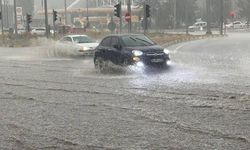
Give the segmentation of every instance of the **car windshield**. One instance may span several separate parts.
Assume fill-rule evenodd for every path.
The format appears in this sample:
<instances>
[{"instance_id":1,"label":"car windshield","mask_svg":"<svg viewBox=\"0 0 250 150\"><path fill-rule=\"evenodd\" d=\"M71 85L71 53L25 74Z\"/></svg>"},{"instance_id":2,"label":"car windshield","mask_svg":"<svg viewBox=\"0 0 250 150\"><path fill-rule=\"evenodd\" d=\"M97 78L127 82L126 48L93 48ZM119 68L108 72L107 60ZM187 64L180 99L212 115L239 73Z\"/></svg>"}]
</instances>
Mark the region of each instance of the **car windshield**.
<instances>
[{"instance_id":1,"label":"car windshield","mask_svg":"<svg viewBox=\"0 0 250 150\"><path fill-rule=\"evenodd\" d=\"M75 36L77 37L73 37L73 41L76 43L94 43L94 40L87 36Z\"/></svg>"},{"instance_id":2,"label":"car windshield","mask_svg":"<svg viewBox=\"0 0 250 150\"><path fill-rule=\"evenodd\" d=\"M147 37L143 35L129 35L127 36L123 36L122 39L123 43L124 41L125 46L130 47L146 46L150 46L155 45L155 43Z\"/></svg>"}]
</instances>

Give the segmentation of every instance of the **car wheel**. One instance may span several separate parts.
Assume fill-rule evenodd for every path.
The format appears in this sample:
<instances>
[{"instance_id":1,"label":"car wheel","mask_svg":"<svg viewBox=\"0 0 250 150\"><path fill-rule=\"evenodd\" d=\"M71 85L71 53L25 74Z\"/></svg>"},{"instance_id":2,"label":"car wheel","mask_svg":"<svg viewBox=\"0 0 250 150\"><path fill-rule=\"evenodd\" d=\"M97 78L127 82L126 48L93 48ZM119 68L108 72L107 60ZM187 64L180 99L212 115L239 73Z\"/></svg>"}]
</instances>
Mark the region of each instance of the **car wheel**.
<instances>
[{"instance_id":1,"label":"car wheel","mask_svg":"<svg viewBox=\"0 0 250 150\"><path fill-rule=\"evenodd\" d=\"M101 57L97 57L95 60L95 69L100 73L105 73L107 70L108 64L107 66L107 61L106 61Z\"/></svg>"},{"instance_id":2,"label":"car wheel","mask_svg":"<svg viewBox=\"0 0 250 150\"><path fill-rule=\"evenodd\" d=\"M129 66L129 62L127 58L125 58L123 62L123 66L125 66L125 67Z\"/></svg>"}]
</instances>

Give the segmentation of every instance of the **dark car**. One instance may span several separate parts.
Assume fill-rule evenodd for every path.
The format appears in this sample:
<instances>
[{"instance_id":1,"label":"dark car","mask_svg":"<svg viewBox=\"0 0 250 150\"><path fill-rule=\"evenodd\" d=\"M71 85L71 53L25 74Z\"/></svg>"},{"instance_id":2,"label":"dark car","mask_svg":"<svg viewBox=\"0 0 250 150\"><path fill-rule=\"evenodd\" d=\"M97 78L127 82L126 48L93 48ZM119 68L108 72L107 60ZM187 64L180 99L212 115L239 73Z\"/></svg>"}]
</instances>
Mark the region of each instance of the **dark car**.
<instances>
[{"instance_id":1,"label":"dark car","mask_svg":"<svg viewBox=\"0 0 250 150\"><path fill-rule=\"evenodd\" d=\"M139 34L129 34L125 35L111 35L104 38L96 49L94 56L94 60L95 68L101 71L103 71L107 68L109 63L107 62L111 62L114 64L123 66L136 65L141 67L144 66L155 66L166 67L168 62L169 61L170 61L169 55L169 51L159 46L154 42L147 37L147 36Z\"/></svg>"}]
</instances>

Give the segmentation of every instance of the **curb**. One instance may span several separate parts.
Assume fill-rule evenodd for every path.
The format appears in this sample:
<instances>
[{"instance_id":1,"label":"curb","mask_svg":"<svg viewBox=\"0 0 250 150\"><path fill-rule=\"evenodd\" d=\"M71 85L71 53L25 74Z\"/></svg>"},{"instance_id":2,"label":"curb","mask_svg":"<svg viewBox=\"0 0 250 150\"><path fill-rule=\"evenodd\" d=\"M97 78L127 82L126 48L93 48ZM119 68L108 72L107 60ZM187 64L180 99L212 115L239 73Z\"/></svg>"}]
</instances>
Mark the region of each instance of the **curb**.
<instances>
[{"instance_id":1,"label":"curb","mask_svg":"<svg viewBox=\"0 0 250 150\"><path fill-rule=\"evenodd\" d=\"M168 42L168 43L162 45L163 47L167 47L181 43L190 41L201 40L211 38L228 37L227 36L229 35L202 35L200 36L192 37L181 39L176 40Z\"/></svg>"}]
</instances>

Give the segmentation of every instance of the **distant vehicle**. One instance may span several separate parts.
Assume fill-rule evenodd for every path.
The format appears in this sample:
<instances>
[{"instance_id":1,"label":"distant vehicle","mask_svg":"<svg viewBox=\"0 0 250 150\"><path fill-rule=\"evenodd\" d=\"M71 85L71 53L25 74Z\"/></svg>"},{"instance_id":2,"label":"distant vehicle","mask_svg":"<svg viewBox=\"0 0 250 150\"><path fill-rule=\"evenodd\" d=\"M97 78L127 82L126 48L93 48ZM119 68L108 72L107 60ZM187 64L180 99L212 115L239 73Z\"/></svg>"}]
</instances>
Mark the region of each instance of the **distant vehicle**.
<instances>
[{"instance_id":1,"label":"distant vehicle","mask_svg":"<svg viewBox=\"0 0 250 150\"><path fill-rule=\"evenodd\" d=\"M25 34L26 33L26 29L24 28L18 28L17 31L18 34Z\"/></svg>"},{"instance_id":2,"label":"distant vehicle","mask_svg":"<svg viewBox=\"0 0 250 150\"><path fill-rule=\"evenodd\" d=\"M3 31L1 31L5 34L9 33L10 35L11 28L3 28Z\"/></svg>"},{"instance_id":3,"label":"distant vehicle","mask_svg":"<svg viewBox=\"0 0 250 150\"><path fill-rule=\"evenodd\" d=\"M97 47L99 43L88 36L86 35L68 35L66 36L65 36L59 40L60 46L63 49L67 48L65 49L73 50L75 53L83 55L89 55L89 56L94 54L94 51L96 47Z\"/></svg>"},{"instance_id":4,"label":"distant vehicle","mask_svg":"<svg viewBox=\"0 0 250 150\"><path fill-rule=\"evenodd\" d=\"M200 30L204 30L207 26L207 22L205 22L199 21L201 22L197 22L193 25L188 27L189 31L192 32Z\"/></svg>"},{"instance_id":5,"label":"distant vehicle","mask_svg":"<svg viewBox=\"0 0 250 150\"><path fill-rule=\"evenodd\" d=\"M108 67L108 62L112 62L113 64L123 66L127 66L134 65L139 67L148 66L155 66L166 67L168 62L170 61L169 55L169 51L159 46L147 37L147 36L139 34L126 34L122 35L112 35L105 37L96 49L94 56L94 61L95 67L98 71L103 72L105 72L109 66Z\"/></svg>"},{"instance_id":6,"label":"distant vehicle","mask_svg":"<svg viewBox=\"0 0 250 150\"><path fill-rule=\"evenodd\" d=\"M40 28L35 28L31 30L31 34L37 36L44 36L46 33L46 28L42 27L38 27Z\"/></svg>"},{"instance_id":7,"label":"distant vehicle","mask_svg":"<svg viewBox=\"0 0 250 150\"><path fill-rule=\"evenodd\" d=\"M226 27L226 28L233 29L242 29L246 27L246 24L245 24L240 21L235 21L235 22L227 24Z\"/></svg>"}]
</instances>

